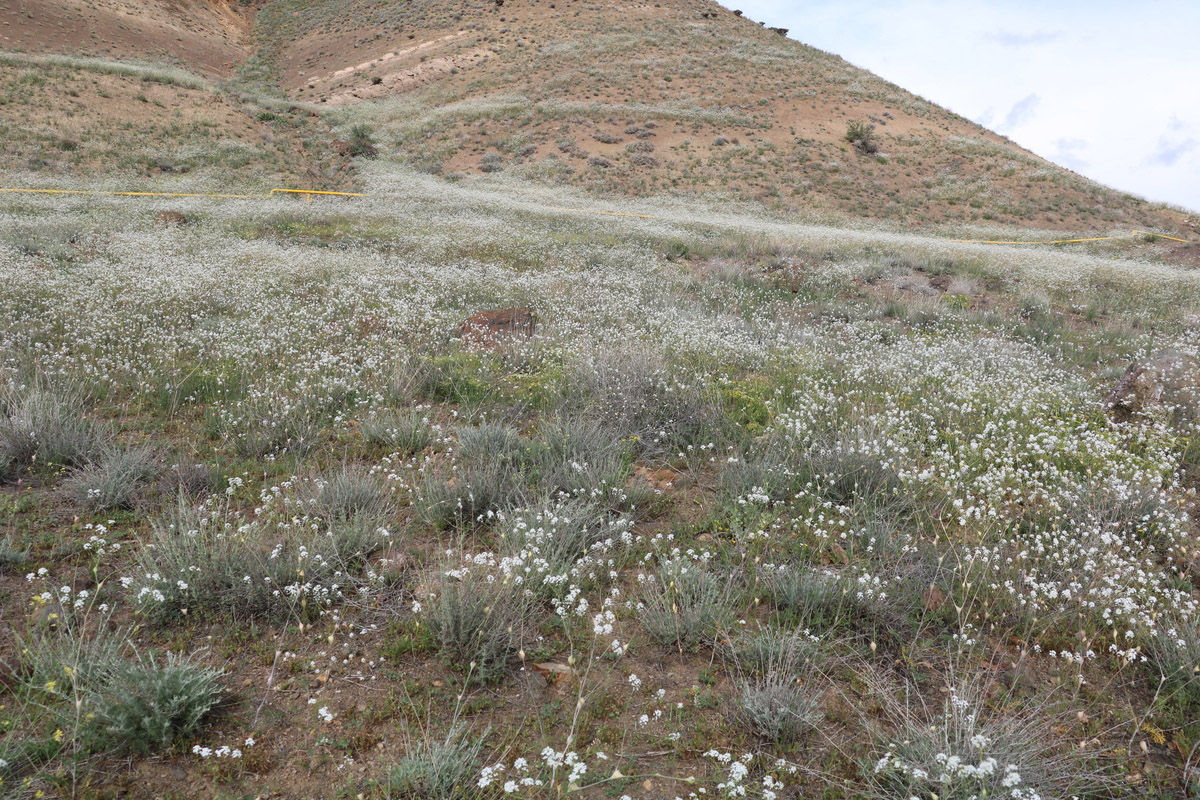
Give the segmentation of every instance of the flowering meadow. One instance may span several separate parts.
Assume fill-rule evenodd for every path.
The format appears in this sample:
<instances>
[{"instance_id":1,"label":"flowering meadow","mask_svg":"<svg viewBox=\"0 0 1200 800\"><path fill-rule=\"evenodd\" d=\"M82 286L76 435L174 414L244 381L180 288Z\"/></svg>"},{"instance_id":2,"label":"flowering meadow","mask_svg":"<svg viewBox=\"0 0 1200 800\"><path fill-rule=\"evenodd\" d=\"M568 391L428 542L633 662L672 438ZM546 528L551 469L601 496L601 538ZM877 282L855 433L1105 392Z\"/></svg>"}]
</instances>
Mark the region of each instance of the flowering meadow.
<instances>
[{"instance_id":1,"label":"flowering meadow","mask_svg":"<svg viewBox=\"0 0 1200 800\"><path fill-rule=\"evenodd\" d=\"M639 200L619 205L496 176L452 182L378 163L364 167L368 198L313 201L3 195L0 204L0 795L7 797L746 798L1172 798L1200 792L1199 383L1167 376L1129 408L1104 402L1131 364L1200 359L1200 275L1166 263L1156 242L1016 247L952 242L994 231L918 234L768 216L752 208ZM473 313L527 307L533 329L468 335ZM187 222L163 225L160 210L179 211Z\"/></svg>"}]
</instances>

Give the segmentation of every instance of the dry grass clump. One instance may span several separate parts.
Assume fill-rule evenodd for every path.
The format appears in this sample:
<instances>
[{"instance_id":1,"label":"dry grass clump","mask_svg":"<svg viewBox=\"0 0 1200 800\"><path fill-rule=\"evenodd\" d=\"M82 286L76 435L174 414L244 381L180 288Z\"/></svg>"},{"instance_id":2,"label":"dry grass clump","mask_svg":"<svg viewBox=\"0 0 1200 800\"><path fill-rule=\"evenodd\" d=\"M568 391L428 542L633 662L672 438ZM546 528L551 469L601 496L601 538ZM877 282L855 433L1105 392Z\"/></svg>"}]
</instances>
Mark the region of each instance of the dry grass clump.
<instances>
[{"instance_id":1,"label":"dry grass clump","mask_svg":"<svg viewBox=\"0 0 1200 800\"><path fill-rule=\"evenodd\" d=\"M1101 796L1117 786L1099 765L1093 748L1080 749L1075 738L1051 739L1053 729L1069 730L1078 721L1073 714L1055 711L1053 699L1002 708L988 697L985 675L969 675L949 686L945 698L930 706L917 696L913 687L906 687L902 696L878 681L872 683L876 698L884 702L890 730L879 733L870 758L862 767L869 796L883 800L905 800L911 797L937 796L943 798L999 797L1021 800L1032 798Z\"/></svg>"},{"instance_id":2,"label":"dry grass clump","mask_svg":"<svg viewBox=\"0 0 1200 800\"><path fill-rule=\"evenodd\" d=\"M158 469L158 457L153 448L143 446L128 448L106 446L93 462L73 473L67 487L80 505L92 510L106 510L132 507L141 489L155 477Z\"/></svg>"},{"instance_id":3,"label":"dry grass clump","mask_svg":"<svg viewBox=\"0 0 1200 800\"><path fill-rule=\"evenodd\" d=\"M683 652L694 651L701 643L712 642L727 629L733 619L736 588L732 575L722 575L707 566L692 559L681 557L660 561L657 572L639 576L640 621L654 640L661 645L674 647Z\"/></svg>"},{"instance_id":4,"label":"dry grass clump","mask_svg":"<svg viewBox=\"0 0 1200 800\"><path fill-rule=\"evenodd\" d=\"M499 577L487 568L470 566L458 567L450 566L444 570L427 602L426 624L442 658L455 669L467 674L472 681L489 682L503 675L511 661L519 654L523 642L533 629L540 614L538 606L523 586L513 581Z\"/></svg>"},{"instance_id":5,"label":"dry grass clump","mask_svg":"<svg viewBox=\"0 0 1200 800\"><path fill-rule=\"evenodd\" d=\"M23 386L7 385L0 388L0 469L0 477L12 481L23 472L32 469L49 470L83 466L99 453L104 440L103 430L86 416L82 397L74 390L54 388L48 385L35 384Z\"/></svg>"}]
</instances>

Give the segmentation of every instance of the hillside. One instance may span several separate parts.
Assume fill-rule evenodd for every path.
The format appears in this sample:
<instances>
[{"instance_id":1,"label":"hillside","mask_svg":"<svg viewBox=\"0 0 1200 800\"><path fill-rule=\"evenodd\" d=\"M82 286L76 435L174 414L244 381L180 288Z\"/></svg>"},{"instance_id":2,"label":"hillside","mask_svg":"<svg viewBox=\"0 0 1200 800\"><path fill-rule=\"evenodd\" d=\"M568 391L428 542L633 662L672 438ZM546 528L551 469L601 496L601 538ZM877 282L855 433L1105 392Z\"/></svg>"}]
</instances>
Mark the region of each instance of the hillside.
<instances>
[{"instance_id":1,"label":"hillside","mask_svg":"<svg viewBox=\"0 0 1200 800\"><path fill-rule=\"evenodd\" d=\"M25 49L0 59L0 614L0 797L5 799L604 800L1011 800L1200 798L1200 246L1142 233L1062 244L1046 231L1192 230L1182 213L1100 188L865 73L715 6L676 0L620 7L595 3L265 2L86 0L83 6L15 0L0 28ZM360 188L355 198L265 194L278 184ZM875 124L875 149L843 141L854 119ZM971 241L987 233L1021 244Z\"/></svg>"},{"instance_id":2,"label":"hillside","mask_svg":"<svg viewBox=\"0 0 1200 800\"><path fill-rule=\"evenodd\" d=\"M440 0L270 0L264 3L195 2L143 4L109 0L97 7L23 0L4 12L5 47L32 53L51 51L178 64L217 82L224 96L235 90L245 113L234 126L220 118L209 120L216 135L260 151L264 140L288 135L288 119L316 112L344 133L358 123L369 127L383 156L449 177L504 170L535 180L628 195L678 194L756 202L785 211L888 220L907 226L951 223L1008 224L1076 232L1135 227L1187 231L1187 215L1095 184L837 57L793 40L707 0L646 3L521 0L451 3ZM293 176L326 186L353 182L339 167L329 135L323 145L310 137L303 153L292 148ZM81 96L72 103L90 133L106 131L140 93L131 88L102 98ZM0 111L15 140L31 139L17 86L29 68L0 66L10 100ZM844 141L851 119L873 126L877 152L868 153ZM8 142L8 153L29 162L32 148ZM280 115L271 98L291 100Z\"/></svg>"}]
</instances>

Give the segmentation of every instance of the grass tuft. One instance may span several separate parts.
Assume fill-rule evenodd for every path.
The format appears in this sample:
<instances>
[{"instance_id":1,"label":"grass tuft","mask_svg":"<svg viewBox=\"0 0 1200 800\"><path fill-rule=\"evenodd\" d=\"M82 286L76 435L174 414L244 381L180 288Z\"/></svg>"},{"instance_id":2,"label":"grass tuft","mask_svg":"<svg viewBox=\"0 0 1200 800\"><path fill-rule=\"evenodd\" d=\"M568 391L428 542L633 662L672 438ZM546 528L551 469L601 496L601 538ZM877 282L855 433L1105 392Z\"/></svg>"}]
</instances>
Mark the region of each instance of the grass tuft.
<instances>
[{"instance_id":1,"label":"grass tuft","mask_svg":"<svg viewBox=\"0 0 1200 800\"><path fill-rule=\"evenodd\" d=\"M121 448L107 447L100 454L96 461L74 472L67 487L80 505L91 510L106 510L132 507L142 487L155 476L157 469L157 459L155 451L148 447Z\"/></svg>"}]
</instances>

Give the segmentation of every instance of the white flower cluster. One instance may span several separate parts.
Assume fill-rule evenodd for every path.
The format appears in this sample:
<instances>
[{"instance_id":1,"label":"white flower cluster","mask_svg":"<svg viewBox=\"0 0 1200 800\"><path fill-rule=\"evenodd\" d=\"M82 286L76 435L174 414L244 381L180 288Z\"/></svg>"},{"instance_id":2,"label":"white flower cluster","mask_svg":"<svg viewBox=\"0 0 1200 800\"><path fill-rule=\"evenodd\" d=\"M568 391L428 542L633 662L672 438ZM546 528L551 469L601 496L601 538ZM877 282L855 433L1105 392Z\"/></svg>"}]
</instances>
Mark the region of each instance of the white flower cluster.
<instances>
[{"instance_id":1,"label":"white flower cluster","mask_svg":"<svg viewBox=\"0 0 1200 800\"><path fill-rule=\"evenodd\" d=\"M212 758L221 759L225 758L232 759L239 759L244 755L240 748L227 745L223 745L213 748L197 744L192 747L192 753L199 756L203 759L208 759ZM244 742L244 747L251 747L255 745L255 740L251 737L247 737Z\"/></svg>"}]
</instances>

